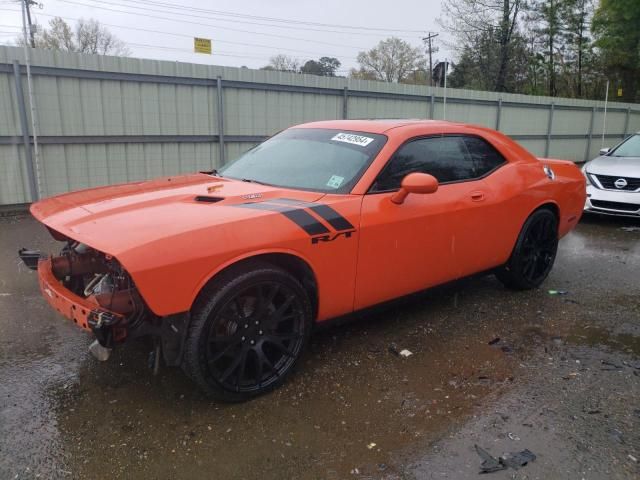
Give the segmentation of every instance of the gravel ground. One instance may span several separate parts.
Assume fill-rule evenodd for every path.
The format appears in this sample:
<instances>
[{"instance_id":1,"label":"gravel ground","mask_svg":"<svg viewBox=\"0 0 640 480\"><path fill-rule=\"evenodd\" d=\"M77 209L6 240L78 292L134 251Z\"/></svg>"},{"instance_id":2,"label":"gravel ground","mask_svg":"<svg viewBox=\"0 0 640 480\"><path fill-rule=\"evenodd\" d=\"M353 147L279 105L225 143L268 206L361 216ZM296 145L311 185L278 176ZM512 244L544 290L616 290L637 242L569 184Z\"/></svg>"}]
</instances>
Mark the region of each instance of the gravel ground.
<instances>
[{"instance_id":1,"label":"gravel ground","mask_svg":"<svg viewBox=\"0 0 640 480\"><path fill-rule=\"evenodd\" d=\"M476 443L495 457L529 448L538 458L517 471L510 469L488 474L494 478L640 478L640 229L640 221L588 217L562 241L555 268L541 289L525 292L508 292L492 277L469 279L421 294L346 324L321 330L315 336L295 375L278 391L245 404L223 405L204 398L177 369L164 368L156 378L146 366L150 345L141 341L116 351L107 363L98 363L85 353L91 338L51 311L39 294L34 274L18 264L15 253L21 245L54 252L57 248L44 229L29 217L0 217L0 478L329 478L469 478L478 476L481 460L473 448ZM406 359L392 353L405 348L414 353ZM549 290L567 292L551 296Z\"/></svg>"}]
</instances>

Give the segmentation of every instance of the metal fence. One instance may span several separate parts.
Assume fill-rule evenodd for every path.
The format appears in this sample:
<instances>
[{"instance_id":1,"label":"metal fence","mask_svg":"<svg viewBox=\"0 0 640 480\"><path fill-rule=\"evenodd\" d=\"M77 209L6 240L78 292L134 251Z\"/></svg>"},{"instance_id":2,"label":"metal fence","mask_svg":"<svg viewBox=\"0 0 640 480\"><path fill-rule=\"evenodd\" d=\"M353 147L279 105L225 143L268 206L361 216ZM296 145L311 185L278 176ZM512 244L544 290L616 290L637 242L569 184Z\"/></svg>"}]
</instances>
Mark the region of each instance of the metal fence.
<instances>
[{"instance_id":1,"label":"metal fence","mask_svg":"<svg viewBox=\"0 0 640 480\"><path fill-rule=\"evenodd\" d=\"M73 54L38 50L31 50L31 68L38 153L35 157L23 50L15 47L0 47L0 205L27 203L35 199L77 189L218 167L276 132L291 125L314 120L348 118L431 118L452 120L485 125L505 132L536 155L582 161L595 156L602 144L611 145L640 128L640 104L609 104L605 119L603 102L448 89L347 79L163 61Z\"/></svg>"}]
</instances>

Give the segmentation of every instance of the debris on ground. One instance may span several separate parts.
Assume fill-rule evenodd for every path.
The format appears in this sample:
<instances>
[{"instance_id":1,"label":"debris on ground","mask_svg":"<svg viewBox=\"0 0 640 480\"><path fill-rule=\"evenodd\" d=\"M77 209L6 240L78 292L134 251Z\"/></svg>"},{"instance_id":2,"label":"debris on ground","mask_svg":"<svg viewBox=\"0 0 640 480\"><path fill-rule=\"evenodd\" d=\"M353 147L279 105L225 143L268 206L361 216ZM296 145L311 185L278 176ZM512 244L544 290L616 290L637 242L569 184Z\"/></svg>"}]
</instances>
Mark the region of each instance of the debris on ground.
<instances>
[{"instance_id":1,"label":"debris on ground","mask_svg":"<svg viewBox=\"0 0 640 480\"><path fill-rule=\"evenodd\" d=\"M500 337L495 337L495 338L489 341L487 345L498 347L505 353L512 353L514 349L510 346L504 343Z\"/></svg>"},{"instance_id":2,"label":"debris on ground","mask_svg":"<svg viewBox=\"0 0 640 480\"><path fill-rule=\"evenodd\" d=\"M607 361L602 359L601 364L603 365L600 370L606 370L604 371L611 370L618 370L623 368L623 366L619 364L612 362Z\"/></svg>"},{"instance_id":3,"label":"debris on ground","mask_svg":"<svg viewBox=\"0 0 640 480\"><path fill-rule=\"evenodd\" d=\"M403 350L399 352L400 356L406 358L412 355L413 353L407 349L403 349Z\"/></svg>"},{"instance_id":4,"label":"debris on ground","mask_svg":"<svg viewBox=\"0 0 640 480\"><path fill-rule=\"evenodd\" d=\"M565 295L569 293L568 291L564 290L558 290L550 289L552 290L548 290L548 294L551 295Z\"/></svg>"},{"instance_id":5,"label":"debris on ground","mask_svg":"<svg viewBox=\"0 0 640 480\"><path fill-rule=\"evenodd\" d=\"M377 444L373 442L372 442L368 444L367 447L370 450L374 448Z\"/></svg>"},{"instance_id":6,"label":"debris on ground","mask_svg":"<svg viewBox=\"0 0 640 480\"><path fill-rule=\"evenodd\" d=\"M637 231L640 232L640 227L636 227L632 226L630 227L621 227L621 230L628 232L633 232Z\"/></svg>"},{"instance_id":7,"label":"debris on ground","mask_svg":"<svg viewBox=\"0 0 640 480\"><path fill-rule=\"evenodd\" d=\"M612 429L614 430L610 433L611 438L613 439L620 444L624 444L626 443L624 439L623 434L620 430L616 429Z\"/></svg>"},{"instance_id":8,"label":"debris on ground","mask_svg":"<svg viewBox=\"0 0 640 480\"><path fill-rule=\"evenodd\" d=\"M482 459L483 461L480 466L481 470L480 473L490 473L506 469L506 465L503 464L497 459L492 456L486 451L477 445L475 445L475 449L478 454Z\"/></svg>"},{"instance_id":9,"label":"debris on ground","mask_svg":"<svg viewBox=\"0 0 640 480\"><path fill-rule=\"evenodd\" d=\"M568 303L570 303L578 305L581 303L573 299L568 298L564 298L563 301L563 302Z\"/></svg>"},{"instance_id":10,"label":"debris on ground","mask_svg":"<svg viewBox=\"0 0 640 480\"><path fill-rule=\"evenodd\" d=\"M511 453L507 455L500 458L500 462L507 466L516 470L520 468L525 466L536 459L536 455L530 451L530 450L526 449L519 452Z\"/></svg>"},{"instance_id":11,"label":"debris on ground","mask_svg":"<svg viewBox=\"0 0 640 480\"><path fill-rule=\"evenodd\" d=\"M525 466L536 459L536 455L527 449L517 452L512 452L504 455L497 459L488 453L488 452L477 445L475 445L475 450L482 459L483 461L480 467L481 469L480 473L491 473L509 468L517 470L518 469Z\"/></svg>"}]
</instances>

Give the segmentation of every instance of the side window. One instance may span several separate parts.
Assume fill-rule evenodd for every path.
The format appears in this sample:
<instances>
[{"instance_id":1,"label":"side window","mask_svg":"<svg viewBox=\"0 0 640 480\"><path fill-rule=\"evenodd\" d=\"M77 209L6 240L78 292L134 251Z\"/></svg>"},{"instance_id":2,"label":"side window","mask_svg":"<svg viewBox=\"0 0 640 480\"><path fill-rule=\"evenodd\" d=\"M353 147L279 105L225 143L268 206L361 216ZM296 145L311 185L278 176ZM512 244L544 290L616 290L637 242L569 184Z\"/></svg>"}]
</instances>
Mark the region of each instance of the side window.
<instances>
[{"instance_id":1,"label":"side window","mask_svg":"<svg viewBox=\"0 0 640 480\"><path fill-rule=\"evenodd\" d=\"M372 191L382 191L398 189L402 180L407 174L416 172L432 174L440 183L452 182L471 179L475 177L474 162L467 150L463 137L457 136L445 136L441 137L432 137L415 140L404 145L398 150L381 173L373 187Z\"/></svg>"},{"instance_id":2,"label":"side window","mask_svg":"<svg viewBox=\"0 0 640 480\"><path fill-rule=\"evenodd\" d=\"M496 151L494 147L481 138L468 136L470 137L463 137L465 145L474 165L474 177L480 177L496 168L505 162L505 160L500 153Z\"/></svg>"}]
</instances>

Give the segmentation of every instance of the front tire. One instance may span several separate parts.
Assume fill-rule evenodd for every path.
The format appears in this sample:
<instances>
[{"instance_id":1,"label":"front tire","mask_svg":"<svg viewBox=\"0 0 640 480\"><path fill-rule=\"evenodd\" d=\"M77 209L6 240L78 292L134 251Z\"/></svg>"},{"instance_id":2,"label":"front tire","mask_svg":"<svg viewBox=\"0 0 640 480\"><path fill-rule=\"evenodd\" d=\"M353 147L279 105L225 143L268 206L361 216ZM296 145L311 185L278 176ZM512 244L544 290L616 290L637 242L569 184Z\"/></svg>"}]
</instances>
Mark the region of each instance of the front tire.
<instances>
[{"instance_id":1,"label":"front tire","mask_svg":"<svg viewBox=\"0 0 640 480\"><path fill-rule=\"evenodd\" d=\"M212 281L201 293L192 310L192 318L187 334L182 368L206 393L220 400L232 402L243 401L272 390L282 384L293 369L306 346L312 326L312 308L308 295L298 280L286 271L267 263L253 262L237 268L231 268Z\"/></svg>"},{"instance_id":2,"label":"front tire","mask_svg":"<svg viewBox=\"0 0 640 480\"><path fill-rule=\"evenodd\" d=\"M558 244L558 220L555 214L549 209L543 208L534 212L526 221L520 233L511 256L507 263L496 272L496 276L508 289L521 290L536 288L544 281L550 272L555 260Z\"/></svg>"}]
</instances>

